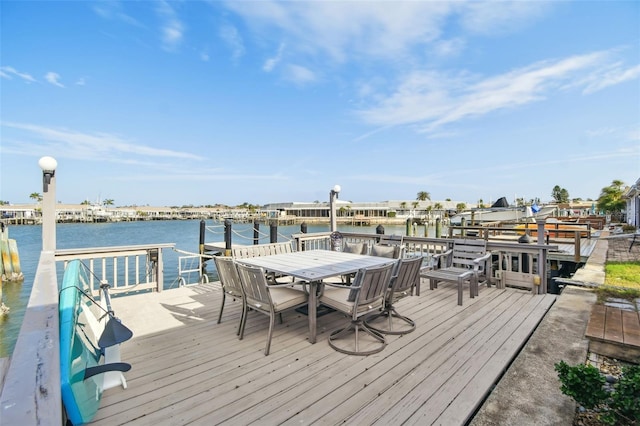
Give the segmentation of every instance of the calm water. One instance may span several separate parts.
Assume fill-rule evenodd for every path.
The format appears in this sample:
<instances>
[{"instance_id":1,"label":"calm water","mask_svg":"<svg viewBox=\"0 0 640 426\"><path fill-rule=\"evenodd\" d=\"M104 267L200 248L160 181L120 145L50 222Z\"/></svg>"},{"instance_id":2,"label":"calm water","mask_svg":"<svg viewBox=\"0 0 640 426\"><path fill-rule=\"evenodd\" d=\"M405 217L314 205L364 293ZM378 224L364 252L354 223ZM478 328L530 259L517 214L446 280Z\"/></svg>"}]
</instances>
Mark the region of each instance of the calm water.
<instances>
[{"instance_id":1,"label":"calm water","mask_svg":"<svg viewBox=\"0 0 640 426\"><path fill-rule=\"evenodd\" d=\"M200 220L187 220L183 221L153 221L87 224L57 224L57 249L166 243L174 243L177 249L193 253L198 253ZM25 307L29 298L42 246L41 233L41 226L10 226L9 238L16 240L20 257L20 263L25 278L22 283L4 282L3 286L2 301L11 310L4 318L0 317L0 357L6 357L11 354L23 319ZM163 250L164 262L165 286L174 285L178 274L178 253L172 250ZM253 233L252 224L233 224L233 244L252 244ZM223 226L217 222L207 221L206 243L224 241ZM300 232L300 226L282 226L278 228L278 241L287 241L292 234ZM345 232L354 232L375 233L376 225L367 227L359 227L339 226L339 230ZM405 234L405 227L385 225L385 234ZM269 243L269 226L264 224L260 226L261 243ZM308 233L328 231L328 225L308 226ZM215 268L209 265L210 278L215 279ZM61 265L58 265L59 285L62 278ZM424 233L423 228L417 233Z\"/></svg>"}]
</instances>

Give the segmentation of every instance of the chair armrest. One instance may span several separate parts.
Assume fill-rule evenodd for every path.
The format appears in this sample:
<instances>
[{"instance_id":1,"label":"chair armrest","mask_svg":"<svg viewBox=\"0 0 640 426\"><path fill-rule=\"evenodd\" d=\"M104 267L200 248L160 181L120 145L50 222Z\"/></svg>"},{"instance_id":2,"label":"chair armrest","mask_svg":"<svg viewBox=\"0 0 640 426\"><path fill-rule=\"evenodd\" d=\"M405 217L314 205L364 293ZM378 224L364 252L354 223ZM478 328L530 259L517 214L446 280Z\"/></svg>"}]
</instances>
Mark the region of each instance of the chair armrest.
<instances>
[{"instance_id":1,"label":"chair armrest","mask_svg":"<svg viewBox=\"0 0 640 426\"><path fill-rule=\"evenodd\" d=\"M450 258L453 254L453 249L451 249L439 254L434 254L432 257L434 261L433 264L433 268L436 269L440 269L440 259L441 257L445 257L446 259ZM448 262L447 261L447 265L444 266L448 266Z\"/></svg>"},{"instance_id":2,"label":"chair armrest","mask_svg":"<svg viewBox=\"0 0 640 426\"><path fill-rule=\"evenodd\" d=\"M485 262L491 258L492 254L492 252L487 252L482 256L473 260L474 264L474 270L476 270L476 272L479 268L481 263Z\"/></svg>"},{"instance_id":3,"label":"chair armrest","mask_svg":"<svg viewBox=\"0 0 640 426\"><path fill-rule=\"evenodd\" d=\"M362 285L354 286L352 283L351 285L338 283L326 282L323 281L322 284L324 286L328 286L338 288L345 288L354 289L356 290L360 288L361 286Z\"/></svg>"}]
</instances>

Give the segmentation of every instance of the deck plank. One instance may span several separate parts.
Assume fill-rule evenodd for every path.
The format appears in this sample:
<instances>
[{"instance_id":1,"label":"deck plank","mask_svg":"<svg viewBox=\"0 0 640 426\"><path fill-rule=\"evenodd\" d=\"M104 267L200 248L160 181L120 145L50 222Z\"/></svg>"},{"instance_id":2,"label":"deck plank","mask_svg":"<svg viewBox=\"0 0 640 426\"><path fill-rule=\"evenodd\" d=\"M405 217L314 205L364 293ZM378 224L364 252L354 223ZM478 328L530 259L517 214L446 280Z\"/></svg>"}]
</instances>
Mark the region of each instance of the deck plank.
<instances>
[{"instance_id":1,"label":"deck plank","mask_svg":"<svg viewBox=\"0 0 640 426\"><path fill-rule=\"evenodd\" d=\"M114 388L104 393L101 407L93 423L98 425L217 424L266 424L335 423L366 424L394 419L407 419L425 424L425 419L438 423L456 424L459 419L468 418L512 359L551 304L555 296L535 296L520 290L481 287L479 296L458 307L456 286L445 284L416 296L404 298L396 304L398 310L416 321L416 331L403 336L389 336L387 347L380 353L365 357L350 356L336 352L326 342L329 332L344 323L345 318L336 312L318 318L318 342L309 345L307 317L296 312L286 313L283 324L276 324L270 356L264 356L268 321L265 315L250 315L243 340L238 340L236 332L240 316L240 304L227 302L221 324L216 324L222 294L216 283L192 288L171 290L152 297L133 296L114 301L114 309L121 320L134 331L134 338L122 345L122 360L132 364L132 370L126 374L128 389ZM139 314L147 317L140 330L136 330ZM434 420L430 412L438 413Z\"/></svg>"},{"instance_id":2,"label":"deck plank","mask_svg":"<svg viewBox=\"0 0 640 426\"><path fill-rule=\"evenodd\" d=\"M600 339L604 339L605 321L605 317L606 307L603 305L593 305L588 323L586 332L586 336Z\"/></svg>"},{"instance_id":3,"label":"deck plank","mask_svg":"<svg viewBox=\"0 0 640 426\"><path fill-rule=\"evenodd\" d=\"M640 313L632 311L623 311L622 314L623 332L623 336L624 344L633 346L640 347Z\"/></svg>"},{"instance_id":4,"label":"deck plank","mask_svg":"<svg viewBox=\"0 0 640 426\"><path fill-rule=\"evenodd\" d=\"M605 320L605 325L604 340L611 341L617 343L623 343L622 312L620 309L616 308L606 307Z\"/></svg>"}]
</instances>

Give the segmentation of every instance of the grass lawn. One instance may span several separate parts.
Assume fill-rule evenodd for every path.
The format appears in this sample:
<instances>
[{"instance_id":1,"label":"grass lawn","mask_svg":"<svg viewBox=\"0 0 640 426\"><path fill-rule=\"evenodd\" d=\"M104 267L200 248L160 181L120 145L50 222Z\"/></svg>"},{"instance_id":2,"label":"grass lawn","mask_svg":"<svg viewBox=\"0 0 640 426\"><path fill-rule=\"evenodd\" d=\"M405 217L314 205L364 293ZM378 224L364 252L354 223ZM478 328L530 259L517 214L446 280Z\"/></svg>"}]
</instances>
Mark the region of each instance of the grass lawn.
<instances>
[{"instance_id":1,"label":"grass lawn","mask_svg":"<svg viewBox=\"0 0 640 426\"><path fill-rule=\"evenodd\" d=\"M640 262L607 262L605 266L605 285L640 290Z\"/></svg>"}]
</instances>

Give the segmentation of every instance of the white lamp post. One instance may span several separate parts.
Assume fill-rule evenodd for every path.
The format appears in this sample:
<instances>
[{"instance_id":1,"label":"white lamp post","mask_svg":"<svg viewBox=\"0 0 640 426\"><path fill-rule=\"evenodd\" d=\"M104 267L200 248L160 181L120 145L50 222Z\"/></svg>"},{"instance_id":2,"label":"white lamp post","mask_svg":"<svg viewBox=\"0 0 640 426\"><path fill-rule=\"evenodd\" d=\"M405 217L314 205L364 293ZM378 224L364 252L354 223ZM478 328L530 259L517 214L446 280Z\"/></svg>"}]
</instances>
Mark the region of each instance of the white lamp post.
<instances>
[{"instance_id":1,"label":"white lamp post","mask_svg":"<svg viewBox=\"0 0 640 426\"><path fill-rule=\"evenodd\" d=\"M340 185L335 185L333 189L330 192L330 232L336 232L337 230L336 205L336 201L341 190Z\"/></svg>"},{"instance_id":2,"label":"white lamp post","mask_svg":"<svg viewBox=\"0 0 640 426\"><path fill-rule=\"evenodd\" d=\"M56 199L55 172L58 163L53 157L45 156L40 159L38 163L43 173L43 189L42 212L42 231L43 251L55 251L56 247L56 212L55 197Z\"/></svg>"}]
</instances>

